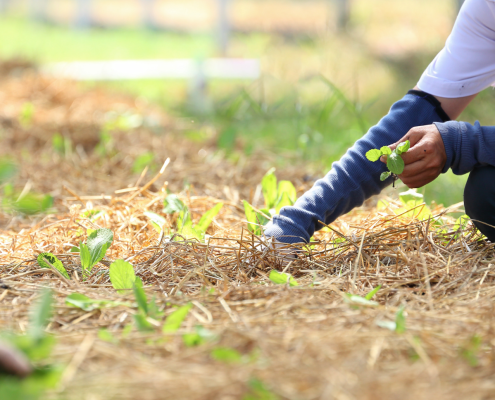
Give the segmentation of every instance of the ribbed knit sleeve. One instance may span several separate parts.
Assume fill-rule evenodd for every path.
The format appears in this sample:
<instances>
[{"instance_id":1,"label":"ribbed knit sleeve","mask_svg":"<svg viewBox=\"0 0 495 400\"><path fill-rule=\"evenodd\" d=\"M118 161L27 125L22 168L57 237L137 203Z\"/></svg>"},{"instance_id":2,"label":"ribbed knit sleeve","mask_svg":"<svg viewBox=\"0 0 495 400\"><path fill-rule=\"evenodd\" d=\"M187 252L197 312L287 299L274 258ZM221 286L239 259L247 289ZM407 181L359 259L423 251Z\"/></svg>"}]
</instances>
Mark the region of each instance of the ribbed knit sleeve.
<instances>
[{"instance_id":1,"label":"ribbed knit sleeve","mask_svg":"<svg viewBox=\"0 0 495 400\"><path fill-rule=\"evenodd\" d=\"M482 127L477 120L474 125L464 122L450 121L445 123L435 123L442 137L447 155L447 162L442 172L446 172L450 167L455 174L460 175L470 172L477 167L490 165L495 166L495 126Z\"/></svg>"},{"instance_id":2,"label":"ribbed knit sleeve","mask_svg":"<svg viewBox=\"0 0 495 400\"><path fill-rule=\"evenodd\" d=\"M372 162L366 159L365 155L368 150L392 144L401 139L411 128L448 120L438 101L434 97L419 91L410 91L407 95L392 106L388 114L384 117L350 148L338 162L333 163L331 170L325 177L317 181L312 188L296 201L295 205L282 208L279 215L274 216L272 221L266 226L265 235L277 238L280 242L291 243L308 242L313 233L323 226L317 221L323 221L328 225L340 216L361 205L368 198L378 193L385 187L392 183L392 178L380 182L380 174L386 170L386 165L380 161Z\"/></svg>"}]
</instances>

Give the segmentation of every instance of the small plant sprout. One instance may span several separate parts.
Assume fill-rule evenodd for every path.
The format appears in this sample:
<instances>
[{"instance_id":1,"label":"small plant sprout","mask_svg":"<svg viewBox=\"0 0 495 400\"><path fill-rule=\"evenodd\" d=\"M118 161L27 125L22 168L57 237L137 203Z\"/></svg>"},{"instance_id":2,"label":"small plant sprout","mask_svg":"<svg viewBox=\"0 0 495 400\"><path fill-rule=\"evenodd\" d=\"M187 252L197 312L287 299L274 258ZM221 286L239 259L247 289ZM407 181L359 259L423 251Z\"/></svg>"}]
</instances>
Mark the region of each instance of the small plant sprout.
<instances>
[{"instance_id":1,"label":"small plant sprout","mask_svg":"<svg viewBox=\"0 0 495 400\"><path fill-rule=\"evenodd\" d=\"M382 173L379 180L383 181L392 176L393 178L393 184L395 188L395 180L397 180L399 175L403 172L405 165L403 160L400 154L407 152L410 147L410 143L408 139L407 141L400 143L393 151L389 146L384 146L379 149L373 149L369 150L366 154L366 158L370 161L375 162L379 160L382 155L387 156L387 165L388 171Z\"/></svg>"},{"instance_id":2,"label":"small plant sprout","mask_svg":"<svg viewBox=\"0 0 495 400\"><path fill-rule=\"evenodd\" d=\"M70 279L70 278L68 274L61 261L55 256L51 253L41 253L37 258L38 265L42 268L46 268L51 269L52 267L58 270L65 278Z\"/></svg>"},{"instance_id":3,"label":"small plant sprout","mask_svg":"<svg viewBox=\"0 0 495 400\"><path fill-rule=\"evenodd\" d=\"M297 281L290 274L277 271L278 270L271 270L269 276L269 278L273 283L278 284L289 284L290 287L297 286L299 285Z\"/></svg>"},{"instance_id":4,"label":"small plant sprout","mask_svg":"<svg viewBox=\"0 0 495 400\"><path fill-rule=\"evenodd\" d=\"M265 207L259 210L255 208L245 200L243 201L246 218L248 222L248 229L256 235L260 235L262 232L262 226L269 222L271 216L278 214L283 206L290 206L294 204L297 198L297 191L293 184L289 181L281 181L277 183L277 179L275 175L275 169L271 168L264 176L261 183L262 191L265 201Z\"/></svg>"},{"instance_id":5,"label":"small plant sprout","mask_svg":"<svg viewBox=\"0 0 495 400\"><path fill-rule=\"evenodd\" d=\"M92 268L101 260L105 257L106 252L113 242L113 233L110 229L102 228L94 231L89 235L86 244L80 243L79 249L80 253L81 264L83 272L83 276L87 277L91 272Z\"/></svg>"}]
</instances>

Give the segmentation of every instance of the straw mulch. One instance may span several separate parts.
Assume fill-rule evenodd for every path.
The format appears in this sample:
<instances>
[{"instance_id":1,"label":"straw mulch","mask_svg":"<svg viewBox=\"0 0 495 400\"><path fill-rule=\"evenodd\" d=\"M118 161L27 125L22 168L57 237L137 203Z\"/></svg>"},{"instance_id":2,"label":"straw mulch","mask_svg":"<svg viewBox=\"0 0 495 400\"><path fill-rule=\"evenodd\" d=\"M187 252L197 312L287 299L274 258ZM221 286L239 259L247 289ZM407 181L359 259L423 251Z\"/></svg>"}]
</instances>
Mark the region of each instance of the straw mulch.
<instances>
[{"instance_id":1,"label":"straw mulch","mask_svg":"<svg viewBox=\"0 0 495 400\"><path fill-rule=\"evenodd\" d=\"M59 391L47 397L63 399L373 399L491 399L495 393L494 368L495 333L492 327L495 280L493 245L479 236L471 225L454 232L454 218L447 211L462 211L462 204L448 210L438 206L431 211L442 218L443 233L433 219L423 221L393 212L400 206L395 201L379 212L372 203L343 217L326 230L315 235L315 245L298 254L298 258L287 265L283 254L261 247L264 238L253 237L248 233L240 199L245 198L261 206L262 200L255 189L265 169L266 153L259 160L245 159L234 164L217 155L209 142L191 144L181 136L178 124L158 136L147 126L128 132L114 132L115 159L101 159L89 149L61 157L50 148L51 129L22 128L12 116L10 126L3 125L4 138L9 138L1 152L21 156L25 145L36 141L37 151L24 156L16 186L24 190L29 179L31 189L54 194L57 212L43 217L2 216L0 275L5 288L0 289L0 326L20 332L26 329L28 309L41 287L52 287L56 300L55 312L48 329L58 339L53 361L66 366ZM137 311L131 295L118 295L109 283L108 266L115 259L129 259L144 283L149 299L153 294L166 316L174 310L173 306L193 302L193 307L177 334L163 335L160 320L154 333L122 333ZM172 188L191 209L194 221L220 200L226 204L209 229L210 239L203 243L190 240L170 241L158 232L143 213L150 210L166 218L166 228L175 229L176 216L162 213L165 188ZM105 259L94 268L89 279L82 281L79 257L68 252L71 246L86 240L86 230L99 227L111 228L116 238ZM129 173L133 153L145 149L155 150L159 160L170 157L172 161L162 174L157 171L135 176ZM77 291L92 298L128 302L122 305L87 312L64 304L66 296ZM72 278L67 281L49 269L40 269L35 260L37 253L50 251L60 257ZM197 347L185 347L182 337L198 324L213 332L216 338ZM30 92L24 88L25 97L58 86L59 93L70 93L71 83L47 83L33 75ZM218 346L236 349L244 357L233 364L216 360L210 354ZM267 277L272 268L292 274L300 286L274 285ZM378 305L350 303L346 293L364 295L378 285L383 285L373 299ZM402 306L406 322L406 332L398 333L382 326L393 321ZM292 175L300 193L309 185L301 175L289 170L279 172L281 177ZM253 395L252 379L261 381L271 394ZM98 330L106 327L119 342L112 343L99 339ZM0 82L0 90L8 84L24 87L19 77L7 77ZM75 97L101 96L104 106L112 108L104 93L81 92ZM97 219L84 218L84 213L92 208L105 212ZM71 126L76 135L79 126L62 118L59 127ZM25 135L25 143L14 140L17 135ZM184 178L190 183L184 190Z\"/></svg>"}]
</instances>

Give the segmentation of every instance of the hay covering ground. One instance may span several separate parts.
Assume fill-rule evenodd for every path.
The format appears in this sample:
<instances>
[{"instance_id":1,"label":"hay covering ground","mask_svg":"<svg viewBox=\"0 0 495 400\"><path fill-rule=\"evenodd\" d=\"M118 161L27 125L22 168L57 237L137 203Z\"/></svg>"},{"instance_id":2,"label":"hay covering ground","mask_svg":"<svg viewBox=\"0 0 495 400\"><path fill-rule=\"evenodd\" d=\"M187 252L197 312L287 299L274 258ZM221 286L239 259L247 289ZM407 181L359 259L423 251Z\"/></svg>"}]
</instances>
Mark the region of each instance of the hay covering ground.
<instances>
[{"instance_id":1,"label":"hay covering ground","mask_svg":"<svg viewBox=\"0 0 495 400\"><path fill-rule=\"evenodd\" d=\"M19 189L53 194L56 212L40 217L2 216L0 276L6 288L0 290L0 322L3 329L26 330L28 308L42 287L51 287L56 297L55 313L48 329L59 340L52 360L65 366L60 392L50 394L51 398L78 399L239 399L253 391L249 383L257 378L272 394L250 398L311 399L491 399L495 394L493 309L495 265L493 245L480 237L470 224L460 232L452 230L455 219L442 207L433 207L433 215L442 215L443 234L433 220L419 221L410 215L393 212L400 206L396 201L379 211L372 202L344 217L315 236L315 245L286 267L280 254L261 248L262 239L249 235L240 199L247 199L261 207L262 200L256 187L269 165L269 153L228 163L212 147L216 132L206 127L204 141L194 142L183 138L192 121L173 120L145 103L97 90L84 91L69 82L46 80L16 65L5 67L0 86L1 155L15 155L21 169L15 183ZM168 316L176 306L192 302L194 306L177 334L163 335L160 320L154 333L124 332L136 312L132 295L119 296L109 283L108 266L115 258L131 260L146 289ZM162 213L166 189L178 193L197 219L220 200L226 204L209 229L210 241L169 241L157 232L143 212L152 211L166 218L166 227L174 229L176 216ZM105 259L94 268L90 277L83 282L79 258L68 250L87 238L87 229L111 228L116 238ZM142 123L131 129L114 129L104 157L96 151L100 132L112 115L139 115ZM126 301L130 304L86 312L65 304L66 296L77 291L95 299ZM50 251L61 259L72 278L69 282L35 263L37 254ZM192 331L199 324L216 334L216 339L196 347L186 347L181 335ZM156 170L142 174L130 172L135 156L151 150L159 162ZM219 346L236 349L244 358L231 364L212 359L211 350ZM275 285L267 278L271 269L284 269L295 277L300 286ZM378 285L383 285L374 298L378 305L350 305L345 293L364 295ZM296 168L278 172L279 177L291 179L301 193L310 185ZM61 156L52 147L52 136L56 131L71 139L71 148ZM384 321L393 322L403 306L407 330L401 334L383 327ZM30 126L21 125L18 117L26 101L32 102L36 111ZM119 342L113 343L98 338L100 328L107 328ZM98 219L84 218L86 210L104 211ZM162 175L157 171L167 156L172 160ZM463 211L460 204L449 211Z\"/></svg>"}]
</instances>

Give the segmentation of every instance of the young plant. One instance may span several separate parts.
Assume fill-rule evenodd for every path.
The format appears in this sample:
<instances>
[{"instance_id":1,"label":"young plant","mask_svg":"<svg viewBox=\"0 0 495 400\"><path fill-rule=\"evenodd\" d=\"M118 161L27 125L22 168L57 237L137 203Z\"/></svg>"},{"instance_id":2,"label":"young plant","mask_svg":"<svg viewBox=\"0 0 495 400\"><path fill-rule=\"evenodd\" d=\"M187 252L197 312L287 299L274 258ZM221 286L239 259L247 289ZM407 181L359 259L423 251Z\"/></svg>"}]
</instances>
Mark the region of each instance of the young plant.
<instances>
[{"instance_id":1,"label":"young plant","mask_svg":"<svg viewBox=\"0 0 495 400\"><path fill-rule=\"evenodd\" d=\"M143 284L140 278L135 276L135 273L132 265L124 260L117 260L111 264L109 273L112 286L116 289L119 294L126 294L132 288L138 309L138 313L134 315L135 322L139 331L149 331L154 329L152 324L147 320L150 318L157 320L161 317L162 313L160 313L156 304L155 297L148 303L146 294L143 288Z\"/></svg>"},{"instance_id":2,"label":"young plant","mask_svg":"<svg viewBox=\"0 0 495 400\"><path fill-rule=\"evenodd\" d=\"M199 224L193 225L190 212L185 204L175 195L171 194L165 199L164 204L165 207L163 211L170 214L178 212L179 214L177 221L177 232L187 238L195 238L200 241L204 241L207 229L223 207L223 203L218 203L212 208L203 214L198 223Z\"/></svg>"},{"instance_id":3,"label":"young plant","mask_svg":"<svg viewBox=\"0 0 495 400\"><path fill-rule=\"evenodd\" d=\"M70 279L69 275L68 274L61 261L55 256L51 253L41 253L37 258L37 262L41 268L46 268L51 269L51 265L52 266L58 270L65 278Z\"/></svg>"},{"instance_id":4,"label":"young plant","mask_svg":"<svg viewBox=\"0 0 495 400\"><path fill-rule=\"evenodd\" d=\"M80 243L79 249L80 253L81 264L83 272L83 276L87 277L91 272L92 268L101 260L105 257L106 252L113 242L113 233L110 229L102 228L94 231L89 235L86 244Z\"/></svg>"},{"instance_id":5,"label":"young plant","mask_svg":"<svg viewBox=\"0 0 495 400\"><path fill-rule=\"evenodd\" d=\"M256 235L260 235L262 232L262 228L270 219L270 217L279 213L282 207L286 206L290 206L294 204L297 198L297 191L293 184L289 181L281 181L277 183L277 179L275 175L275 169L271 168L264 176L261 183L262 191L265 201L265 207L259 210L257 210L245 200L243 201L246 218L248 221L248 229Z\"/></svg>"},{"instance_id":6,"label":"young plant","mask_svg":"<svg viewBox=\"0 0 495 400\"><path fill-rule=\"evenodd\" d=\"M374 162L378 161L382 155L387 156L387 167L389 171L383 172L380 176L380 180L383 181L392 175L393 179L393 184L395 187L395 180L397 180L399 175L403 172L405 165L403 160L400 154L407 152L410 147L410 143L408 139L407 141L400 143L393 151L389 146L384 146L379 149L373 149L369 150L366 154L366 158L371 161Z\"/></svg>"},{"instance_id":7,"label":"young plant","mask_svg":"<svg viewBox=\"0 0 495 400\"><path fill-rule=\"evenodd\" d=\"M30 309L29 318L29 325L26 334L22 335L17 335L10 333L2 333L2 339L11 347L24 354L29 362L31 371L26 371L29 375L23 379L4 374L0 370L0 398L12 400L36 399L40 398L45 391L55 388L60 380L62 370L55 366L48 364L46 361L50 356L55 343L54 337L46 333L46 328L52 313L52 296L50 290L44 290L39 298Z\"/></svg>"}]
</instances>

